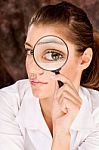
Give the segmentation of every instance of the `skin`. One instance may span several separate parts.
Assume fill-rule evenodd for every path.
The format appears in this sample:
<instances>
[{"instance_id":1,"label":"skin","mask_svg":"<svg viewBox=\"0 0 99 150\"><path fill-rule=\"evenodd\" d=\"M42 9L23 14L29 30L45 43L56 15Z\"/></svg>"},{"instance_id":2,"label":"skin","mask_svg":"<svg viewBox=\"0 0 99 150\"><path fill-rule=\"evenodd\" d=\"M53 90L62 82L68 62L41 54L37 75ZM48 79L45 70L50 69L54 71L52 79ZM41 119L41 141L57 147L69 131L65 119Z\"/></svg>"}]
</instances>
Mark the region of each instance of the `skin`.
<instances>
[{"instance_id":1,"label":"skin","mask_svg":"<svg viewBox=\"0 0 99 150\"><path fill-rule=\"evenodd\" d=\"M67 63L61 68L60 73L61 74L55 75L53 72L44 70L37 66L37 65L33 59L33 56L29 55L27 55L26 60L26 67L28 75L31 85L32 91L35 96L39 97L41 108L44 118L53 137L52 150L59 150L60 148L60 143L61 145L61 149L64 150L69 150L70 140L70 127L73 121L77 115L80 109L82 100L81 99L78 93L80 84L81 75L83 70L88 67L91 61L92 57L92 51L90 48L86 49L86 50L83 55L77 55L76 48L76 46L72 43L68 41L64 35L64 31L65 29L61 24L59 25L45 25L40 24L38 25L32 25L29 29L27 36L25 47L27 49L33 49L33 47L37 41L39 39L44 36L49 35L53 35L61 37L67 44L68 46L69 51L69 55ZM58 80L62 81L64 84L60 89L58 86ZM42 83L38 84L35 84L31 81L39 81Z\"/></svg>"}]
</instances>

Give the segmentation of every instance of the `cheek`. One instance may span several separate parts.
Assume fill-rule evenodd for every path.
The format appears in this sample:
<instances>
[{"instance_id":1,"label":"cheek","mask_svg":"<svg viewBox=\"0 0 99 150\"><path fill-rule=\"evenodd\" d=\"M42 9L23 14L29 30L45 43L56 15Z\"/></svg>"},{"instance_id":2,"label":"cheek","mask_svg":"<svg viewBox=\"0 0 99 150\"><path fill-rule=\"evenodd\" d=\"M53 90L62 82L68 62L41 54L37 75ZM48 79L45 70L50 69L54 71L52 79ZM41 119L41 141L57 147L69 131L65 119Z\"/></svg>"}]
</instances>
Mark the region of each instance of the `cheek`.
<instances>
[{"instance_id":1,"label":"cheek","mask_svg":"<svg viewBox=\"0 0 99 150\"><path fill-rule=\"evenodd\" d=\"M25 66L26 64L27 75L30 71L31 73L31 71L33 67L33 57L32 59L30 55L30 58L28 55L26 58Z\"/></svg>"},{"instance_id":2,"label":"cheek","mask_svg":"<svg viewBox=\"0 0 99 150\"><path fill-rule=\"evenodd\" d=\"M72 60L70 61L66 64L64 64L66 65L62 67L64 68L62 68L60 73L64 75L64 76L68 78L72 81L74 80L78 73L78 65L77 61L73 60L75 61Z\"/></svg>"},{"instance_id":3,"label":"cheek","mask_svg":"<svg viewBox=\"0 0 99 150\"><path fill-rule=\"evenodd\" d=\"M28 72L29 65L29 61L27 56L26 59L26 63L25 61L26 69Z\"/></svg>"},{"instance_id":4,"label":"cheek","mask_svg":"<svg viewBox=\"0 0 99 150\"><path fill-rule=\"evenodd\" d=\"M52 80L48 83L49 84L45 86L44 89L44 93L45 95L49 95L49 96L53 95L53 94L55 90L55 82L52 81Z\"/></svg>"},{"instance_id":5,"label":"cheek","mask_svg":"<svg viewBox=\"0 0 99 150\"><path fill-rule=\"evenodd\" d=\"M25 63L27 74L28 72L28 66L27 59Z\"/></svg>"}]
</instances>

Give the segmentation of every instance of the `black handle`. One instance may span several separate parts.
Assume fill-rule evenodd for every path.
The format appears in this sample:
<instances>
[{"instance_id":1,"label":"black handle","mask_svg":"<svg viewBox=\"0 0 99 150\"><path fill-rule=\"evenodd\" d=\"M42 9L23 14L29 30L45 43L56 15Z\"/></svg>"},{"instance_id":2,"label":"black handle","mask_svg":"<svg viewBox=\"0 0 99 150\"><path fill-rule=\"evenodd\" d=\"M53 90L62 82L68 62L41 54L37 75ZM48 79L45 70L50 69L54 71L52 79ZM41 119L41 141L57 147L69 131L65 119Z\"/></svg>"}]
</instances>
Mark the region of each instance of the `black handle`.
<instances>
[{"instance_id":1,"label":"black handle","mask_svg":"<svg viewBox=\"0 0 99 150\"><path fill-rule=\"evenodd\" d=\"M63 86L65 84L63 82L59 81L58 82L59 88ZM61 73L58 72L60 71L59 70L55 71L55 73L56 75Z\"/></svg>"}]
</instances>

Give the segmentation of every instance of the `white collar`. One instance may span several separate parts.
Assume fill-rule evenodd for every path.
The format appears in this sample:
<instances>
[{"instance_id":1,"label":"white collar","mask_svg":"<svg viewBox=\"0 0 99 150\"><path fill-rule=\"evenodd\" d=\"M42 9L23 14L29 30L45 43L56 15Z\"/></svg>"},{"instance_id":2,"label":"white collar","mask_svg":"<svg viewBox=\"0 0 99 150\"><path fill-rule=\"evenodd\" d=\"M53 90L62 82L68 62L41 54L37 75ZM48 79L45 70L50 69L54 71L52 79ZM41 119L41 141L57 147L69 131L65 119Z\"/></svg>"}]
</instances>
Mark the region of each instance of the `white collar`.
<instances>
[{"instance_id":1,"label":"white collar","mask_svg":"<svg viewBox=\"0 0 99 150\"><path fill-rule=\"evenodd\" d=\"M31 87L26 91L26 94L24 96L20 109L16 117L16 121L17 121L19 125L22 130L25 128L25 129L34 130L39 130L48 136L50 136L50 139L51 137L52 139L51 134L43 117L40 106L39 100L38 98L33 96L32 92Z\"/></svg>"},{"instance_id":2,"label":"white collar","mask_svg":"<svg viewBox=\"0 0 99 150\"><path fill-rule=\"evenodd\" d=\"M51 136L50 132L47 126L42 114L38 98L33 96L32 91L30 86L29 88L26 92L23 99L20 109L16 117L16 119L18 123L19 124L21 129L23 128L35 130L39 130L45 134L50 135L51 138ZM91 97L89 92L86 88L80 87L79 94L81 98L83 101L80 111L76 118L73 122L71 126L71 130L88 130L93 129L94 123L92 115L92 110Z\"/></svg>"},{"instance_id":3,"label":"white collar","mask_svg":"<svg viewBox=\"0 0 99 150\"><path fill-rule=\"evenodd\" d=\"M80 131L78 130L82 131L80 130L84 131L85 129L85 131L89 130L93 130L94 126L95 126L92 114L93 107L92 104L91 96L89 90L83 87L80 87L79 92L79 94L82 100L82 104L79 112L77 116L73 122L71 126L71 130L75 130Z\"/></svg>"}]
</instances>

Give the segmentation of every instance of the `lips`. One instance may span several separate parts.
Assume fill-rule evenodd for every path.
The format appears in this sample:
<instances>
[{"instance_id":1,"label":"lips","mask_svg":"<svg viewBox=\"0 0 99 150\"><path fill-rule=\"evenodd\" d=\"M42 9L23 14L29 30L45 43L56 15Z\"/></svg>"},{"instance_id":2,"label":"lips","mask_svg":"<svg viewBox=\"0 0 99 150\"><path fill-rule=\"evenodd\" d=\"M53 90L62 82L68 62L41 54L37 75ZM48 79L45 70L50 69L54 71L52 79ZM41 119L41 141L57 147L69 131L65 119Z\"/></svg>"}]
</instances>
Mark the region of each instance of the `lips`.
<instances>
[{"instance_id":1,"label":"lips","mask_svg":"<svg viewBox=\"0 0 99 150\"><path fill-rule=\"evenodd\" d=\"M31 80L31 84L34 85L44 85L49 83L47 82L43 82L39 81Z\"/></svg>"}]
</instances>

